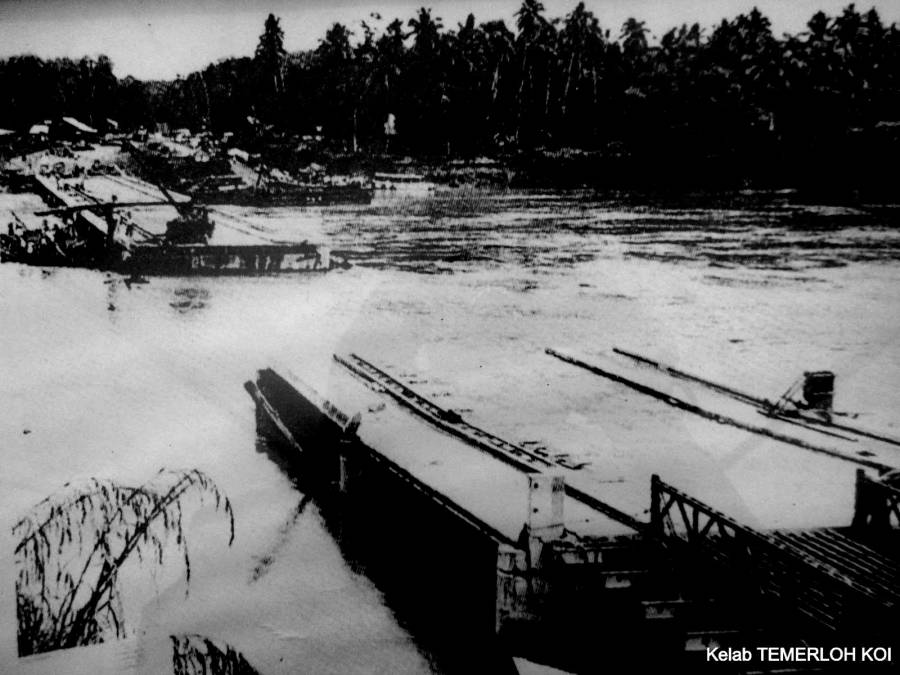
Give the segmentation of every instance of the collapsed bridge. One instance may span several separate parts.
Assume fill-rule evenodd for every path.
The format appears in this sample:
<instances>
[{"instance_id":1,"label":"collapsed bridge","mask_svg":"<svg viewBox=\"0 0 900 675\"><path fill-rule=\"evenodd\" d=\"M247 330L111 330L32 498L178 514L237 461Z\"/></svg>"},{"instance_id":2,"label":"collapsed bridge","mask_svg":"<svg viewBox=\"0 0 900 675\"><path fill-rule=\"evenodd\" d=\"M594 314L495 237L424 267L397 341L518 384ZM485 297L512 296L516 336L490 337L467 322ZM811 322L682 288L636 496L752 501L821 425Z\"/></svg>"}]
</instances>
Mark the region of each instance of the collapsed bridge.
<instances>
[{"instance_id":1,"label":"collapsed bridge","mask_svg":"<svg viewBox=\"0 0 900 675\"><path fill-rule=\"evenodd\" d=\"M695 668L721 666L708 662L707 649L890 644L900 611L900 558L897 554L900 491L862 467L857 475L855 512L833 527L761 530L749 527L655 476L651 480L649 510L614 504L584 476L579 466L506 440L469 423L358 355L335 356L338 366L318 390L287 370L264 369L246 386L257 405L259 430L282 444L325 512L336 513L341 538L384 588L399 597L418 622L441 635L486 646L490 653L516 654L574 672L595 672L600 662L613 669L633 669L638 662L654 668L679 662ZM848 664L772 663L731 664L732 672L785 672Z\"/></svg>"}]
</instances>

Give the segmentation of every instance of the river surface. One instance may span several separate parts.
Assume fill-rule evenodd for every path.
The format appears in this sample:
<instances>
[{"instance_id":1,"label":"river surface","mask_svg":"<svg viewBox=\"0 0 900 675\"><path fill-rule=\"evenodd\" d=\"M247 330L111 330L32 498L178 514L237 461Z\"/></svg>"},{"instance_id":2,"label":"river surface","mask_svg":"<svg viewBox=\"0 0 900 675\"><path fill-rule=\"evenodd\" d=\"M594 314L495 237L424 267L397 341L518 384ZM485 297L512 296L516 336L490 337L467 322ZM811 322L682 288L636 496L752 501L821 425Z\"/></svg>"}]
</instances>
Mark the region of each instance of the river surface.
<instances>
[{"instance_id":1,"label":"river surface","mask_svg":"<svg viewBox=\"0 0 900 675\"><path fill-rule=\"evenodd\" d=\"M355 352L397 374L475 423L514 441L531 441L586 459L600 479L632 486L636 499L645 499L653 472L750 524L767 527L842 523L850 518L853 465L810 459L799 449L773 445L667 407L547 357L545 347L562 347L590 356L620 346L772 399L805 370L828 369L837 373L837 409L861 412L860 422L897 434L900 405L900 243L896 209L805 205L797 194L684 195L676 201L637 196L447 190L426 198L382 197L369 206L314 209L222 209L217 222L249 222L268 236L325 243L355 263L352 269L314 275L253 278L156 278L139 285L97 271L0 265L0 507L1 550L12 551L11 526L35 503L68 483L98 477L141 484L161 468L201 468L232 499L236 520L236 542L229 548L225 521L208 505L190 510L191 583L187 599L182 570L175 561L153 574L135 567L129 573L125 620L135 637L191 632L215 637L239 650L262 673L430 673L442 669L395 615L389 599L345 560L317 510L255 434L254 409L241 384L273 363L326 380L333 352ZM14 563L5 555L0 571L0 671L16 673ZM786 463L772 467L773 451ZM819 494L813 504L797 494Z\"/></svg>"}]
</instances>

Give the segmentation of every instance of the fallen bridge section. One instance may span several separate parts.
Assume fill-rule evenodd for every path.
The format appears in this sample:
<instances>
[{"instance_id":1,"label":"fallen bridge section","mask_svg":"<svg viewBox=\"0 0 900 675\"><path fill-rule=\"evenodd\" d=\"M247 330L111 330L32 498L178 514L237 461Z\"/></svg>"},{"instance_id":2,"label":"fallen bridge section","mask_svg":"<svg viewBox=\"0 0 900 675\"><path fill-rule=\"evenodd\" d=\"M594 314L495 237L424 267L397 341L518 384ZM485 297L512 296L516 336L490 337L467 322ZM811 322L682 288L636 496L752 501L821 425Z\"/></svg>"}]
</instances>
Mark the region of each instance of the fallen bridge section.
<instances>
[{"instance_id":1,"label":"fallen bridge section","mask_svg":"<svg viewBox=\"0 0 900 675\"><path fill-rule=\"evenodd\" d=\"M801 621L801 634L810 637L830 636L831 642L859 639L893 638L893 628L900 617L900 559L877 551L860 538L866 532L824 529L760 532L744 525L654 476L652 482L651 531L673 555L687 575L708 587L718 584L724 593L742 595L747 609L758 614L760 618L786 616L788 627L792 621Z\"/></svg>"},{"instance_id":2,"label":"fallen bridge section","mask_svg":"<svg viewBox=\"0 0 900 675\"><path fill-rule=\"evenodd\" d=\"M349 561L360 560L370 578L439 635L482 647L486 654L515 654L574 672L597 672L599 652L605 668L664 667L675 662L701 671L707 649L806 644L876 633L872 628L894 626L900 576L896 559L882 544L900 521L897 494L880 480L860 475L854 527L797 531L755 531L656 477L652 480L650 522L635 529L610 515L599 497L600 509L569 493L568 482L579 474L530 460L516 445L465 422L459 415L434 404L363 358L341 356L340 367L318 372L313 385L284 369L264 369L246 386L256 403L260 432L281 442L325 514L336 513L338 535ZM733 672L766 672L775 668L758 662Z\"/></svg>"},{"instance_id":3,"label":"fallen bridge section","mask_svg":"<svg viewBox=\"0 0 900 675\"><path fill-rule=\"evenodd\" d=\"M304 241L286 241L270 236L264 228L236 215L218 211L213 214L211 231L198 241L173 241L169 235L170 224L179 217L184 217L184 206L191 204L188 197L170 192L129 176L102 175L85 177L79 180L35 176L35 183L42 197L50 204L73 216L81 227L79 231L86 245L79 249L77 257L61 255L56 265L97 266L133 275L259 275L289 272L322 272L349 265L332 257L328 248ZM43 260L32 264L47 264Z\"/></svg>"},{"instance_id":4,"label":"fallen bridge section","mask_svg":"<svg viewBox=\"0 0 900 675\"><path fill-rule=\"evenodd\" d=\"M346 370L336 369L316 388L295 376L266 369L245 386L256 403L260 431L279 440L298 469L298 475L320 502L340 514L338 528L351 557L360 556L373 579L400 596L400 606L414 606L413 614L435 631L477 644L497 645L496 636L520 636L518 629L544 622L553 591L539 571L550 555L549 542L592 540L593 560L601 559L605 544L621 549L620 538L632 536L633 529L586 505L566 498L563 476L524 471L423 420L392 399L365 386Z\"/></svg>"}]
</instances>

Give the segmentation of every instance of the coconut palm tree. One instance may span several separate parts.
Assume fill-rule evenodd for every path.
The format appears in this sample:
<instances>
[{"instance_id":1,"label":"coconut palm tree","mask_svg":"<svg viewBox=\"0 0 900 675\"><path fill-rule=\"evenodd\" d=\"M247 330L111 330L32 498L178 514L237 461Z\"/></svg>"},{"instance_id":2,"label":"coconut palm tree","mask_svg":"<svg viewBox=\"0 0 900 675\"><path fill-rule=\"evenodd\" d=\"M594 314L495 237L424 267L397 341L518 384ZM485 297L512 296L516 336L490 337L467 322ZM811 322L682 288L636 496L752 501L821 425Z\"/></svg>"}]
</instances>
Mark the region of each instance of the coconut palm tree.
<instances>
[{"instance_id":1,"label":"coconut palm tree","mask_svg":"<svg viewBox=\"0 0 900 675\"><path fill-rule=\"evenodd\" d=\"M519 113L516 129L516 138L520 143L526 140L530 142L546 137L551 95L551 83L553 68L556 61L556 30L552 23L544 17L544 5L537 0L524 0L516 14L517 35L516 40L516 51L519 64L519 86L517 96L517 105Z\"/></svg>"},{"instance_id":2,"label":"coconut palm tree","mask_svg":"<svg viewBox=\"0 0 900 675\"><path fill-rule=\"evenodd\" d=\"M329 28L315 51L315 84L318 95L316 102L320 119L319 124L325 127L328 136L333 140L349 140L352 147L356 144L355 134L354 113L358 105L359 96L356 90L355 81L357 77L354 51L351 42L352 32L343 24L335 22Z\"/></svg>"},{"instance_id":3,"label":"coconut palm tree","mask_svg":"<svg viewBox=\"0 0 900 675\"><path fill-rule=\"evenodd\" d=\"M515 36L507 27L503 21L496 20L483 23L481 29L484 35L485 45L486 63L489 74L490 101L487 118L490 125L490 131L497 137L503 138L509 130L507 126L513 106L513 97L518 90L515 80L514 66L516 54L515 45Z\"/></svg>"},{"instance_id":4,"label":"coconut palm tree","mask_svg":"<svg viewBox=\"0 0 900 675\"><path fill-rule=\"evenodd\" d=\"M449 101L448 131L457 147L474 148L482 142L487 134L490 97L490 69L488 64L487 41L484 32L477 24L473 14L469 14L464 23L459 23L456 31L451 31L446 37L447 71L447 94Z\"/></svg>"},{"instance_id":5,"label":"coconut palm tree","mask_svg":"<svg viewBox=\"0 0 900 675\"><path fill-rule=\"evenodd\" d=\"M447 140L446 125L448 107L450 102L447 79L449 53L446 36L441 34L443 26L441 18L431 16L431 10L423 7L408 23L412 40L406 72L406 86L410 106L405 112L408 127L420 148L434 150L437 145L435 141L440 140L440 146L446 149Z\"/></svg>"},{"instance_id":6,"label":"coconut palm tree","mask_svg":"<svg viewBox=\"0 0 900 675\"><path fill-rule=\"evenodd\" d=\"M560 98L561 116L565 119L568 110L572 104L590 108L595 106L597 102L606 48L606 40L598 20L593 13L587 10L583 2L579 2L573 11L566 17L562 28L559 33L559 57L564 83Z\"/></svg>"},{"instance_id":7,"label":"coconut palm tree","mask_svg":"<svg viewBox=\"0 0 900 675\"><path fill-rule=\"evenodd\" d=\"M274 116L278 114L283 92L283 79L285 62L287 54L284 45L284 34L280 26L280 19L269 13L264 25L264 30L260 37L255 53L254 60L258 70L260 105L263 114Z\"/></svg>"},{"instance_id":8,"label":"coconut palm tree","mask_svg":"<svg viewBox=\"0 0 900 675\"><path fill-rule=\"evenodd\" d=\"M623 25L619 38L621 41L623 53L629 60L638 60L643 58L646 54L648 47L647 35L649 31L644 21L640 21L630 16Z\"/></svg>"}]
</instances>

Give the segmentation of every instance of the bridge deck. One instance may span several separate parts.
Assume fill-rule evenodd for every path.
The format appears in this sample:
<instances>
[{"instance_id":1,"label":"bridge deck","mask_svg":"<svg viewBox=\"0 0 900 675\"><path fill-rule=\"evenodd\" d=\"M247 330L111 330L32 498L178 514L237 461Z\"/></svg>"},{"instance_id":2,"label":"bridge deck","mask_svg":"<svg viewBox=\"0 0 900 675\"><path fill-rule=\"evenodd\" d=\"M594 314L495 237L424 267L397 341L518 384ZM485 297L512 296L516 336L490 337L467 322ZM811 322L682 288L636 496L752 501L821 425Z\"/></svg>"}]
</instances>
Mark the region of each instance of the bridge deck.
<instances>
[{"instance_id":1,"label":"bridge deck","mask_svg":"<svg viewBox=\"0 0 900 675\"><path fill-rule=\"evenodd\" d=\"M654 476L652 483L652 530L679 561L683 570L703 569L703 583L727 592L740 587L749 592L748 597L766 600L768 608L758 620L785 621L784 611L805 625L805 631L826 631L847 636L885 636L894 626L900 610L900 558L875 550L856 537L876 537L882 535L858 522L850 534L828 528L807 530L767 531L754 530Z\"/></svg>"},{"instance_id":2,"label":"bridge deck","mask_svg":"<svg viewBox=\"0 0 900 675\"><path fill-rule=\"evenodd\" d=\"M336 365L325 376L298 378L282 366L275 370L290 383L307 384L349 417L359 412L363 416L357 434L362 442L510 539L517 540L528 517L528 473L507 463L411 413L394 399L372 390L346 370ZM633 529L578 501L567 499L565 505L565 526L580 535L609 536L632 533ZM567 470L560 469L556 472L568 476Z\"/></svg>"},{"instance_id":3,"label":"bridge deck","mask_svg":"<svg viewBox=\"0 0 900 675\"><path fill-rule=\"evenodd\" d=\"M58 187L55 178L36 176L40 189L53 201L66 206L76 206L98 202L103 203L115 200L120 203L163 202L168 199L159 188L142 180L126 175L100 175L84 177L82 190L80 182L73 179L62 179ZM216 225L209 244L215 246L254 246L293 243L271 238L257 225L244 218L211 207L211 218ZM115 239L120 245L127 246L158 243L152 238L165 235L167 223L177 216L177 212L173 206L155 204L148 206L131 206L124 210L131 212L132 220L139 226L130 237L126 237L123 228L116 232ZM90 211L81 211L80 216L104 235L107 230L105 218ZM190 202L190 197L169 191L174 200L181 203ZM74 186L65 190L66 185Z\"/></svg>"},{"instance_id":4,"label":"bridge deck","mask_svg":"<svg viewBox=\"0 0 900 675\"><path fill-rule=\"evenodd\" d=\"M780 531L772 532L773 536L797 554L806 558L812 563L828 569L871 594L882 598L885 603L900 607L900 560L885 554L837 530L829 528L821 529Z\"/></svg>"},{"instance_id":5,"label":"bridge deck","mask_svg":"<svg viewBox=\"0 0 900 675\"><path fill-rule=\"evenodd\" d=\"M624 359L591 354L585 361L615 375L659 392L659 396L637 394L631 385L559 362L559 373L567 377L566 404L590 418L579 432L582 437L588 428L602 432L608 415L627 411L632 430L613 437L615 445L598 443L591 449L597 457L586 474L617 468L625 481L597 486L605 501L624 509L632 503L645 510L650 498L648 487L653 472L676 484L699 499L759 530L841 527L851 524L854 500L854 474L861 466L874 474L878 467L900 467L900 448L868 439L851 443L760 414L756 408L704 388L631 363ZM845 456L816 451L789 442L777 436L797 438L811 445L838 450ZM764 435L724 421L728 417L773 433ZM716 412L716 416L695 415L690 406ZM684 409L669 402L676 399L685 403Z\"/></svg>"},{"instance_id":6,"label":"bridge deck","mask_svg":"<svg viewBox=\"0 0 900 675\"><path fill-rule=\"evenodd\" d=\"M78 206L94 202L90 198L73 190L62 189L63 183L57 184L56 180L47 176L36 175L35 180L50 202L55 202L63 206ZM107 225L104 218L89 211L83 211L79 215L82 220L92 226L104 236L107 231ZM122 233L116 232L115 241L124 246L127 242Z\"/></svg>"}]
</instances>

